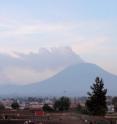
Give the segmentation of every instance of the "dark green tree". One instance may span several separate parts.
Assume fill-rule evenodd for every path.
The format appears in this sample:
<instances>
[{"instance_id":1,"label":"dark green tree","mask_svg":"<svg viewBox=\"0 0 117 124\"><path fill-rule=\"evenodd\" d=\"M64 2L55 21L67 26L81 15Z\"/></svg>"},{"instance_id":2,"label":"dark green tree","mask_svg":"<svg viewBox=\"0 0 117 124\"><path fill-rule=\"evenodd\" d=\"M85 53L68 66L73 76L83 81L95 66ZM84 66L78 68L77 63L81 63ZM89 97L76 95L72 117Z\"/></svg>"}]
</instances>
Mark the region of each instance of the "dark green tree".
<instances>
[{"instance_id":1,"label":"dark green tree","mask_svg":"<svg viewBox=\"0 0 117 124\"><path fill-rule=\"evenodd\" d=\"M19 109L20 106L19 106L18 102L13 102L11 105L12 108L15 109Z\"/></svg>"},{"instance_id":2,"label":"dark green tree","mask_svg":"<svg viewBox=\"0 0 117 124\"><path fill-rule=\"evenodd\" d=\"M67 97L63 97L65 96L62 97L59 99L55 101L54 105L54 109L57 111L67 111L69 109L70 105L70 99Z\"/></svg>"},{"instance_id":3,"label":"dark green tree","mask_svg":"<svg viewBox=\"0 0 117 124\"><path fill-rule=\"evenodd\" d=\"M115 112L117 112L117 97L113 97L112 102L112 103L114 106Z\"/></svg>"},{"instance_id":4,"label":"dark green tree","mask_svg":"<svg viewBox=\"0 0 117 124\"><path fill-rule=\"evenodd\" d=\"M54 112L54 109L47 104L44 104L43 109L44 112Z\"/></svg>"},{"instance_id":5,"label":"dark green tree","mask_svg":"<svg viewBox=\"0 0 117 124\"><path fill-rule=\"evenodd\" d=\"M79 104L78 103L77 109L76 107L77 112L83 114L87 114L87 110L86 107L82 106Z\"/></svg>"},{"instance_id":6,"label":"dark green tree","mask_svg":"<svg viewBox=\"0 0 117 124\"><path fill-rule=\"evenodd\" d=\"M86 102L86 106L89 113L89 114L93 115L97 115L101 116L106 114L107 110L106 97L107 89L104 89L104 85L103 80L98 77L97 77L94 84L93 83L93 87L92 85L91 88L92 92L88 92L88 96L89 96Z\"/></svg>"}]
</instances>

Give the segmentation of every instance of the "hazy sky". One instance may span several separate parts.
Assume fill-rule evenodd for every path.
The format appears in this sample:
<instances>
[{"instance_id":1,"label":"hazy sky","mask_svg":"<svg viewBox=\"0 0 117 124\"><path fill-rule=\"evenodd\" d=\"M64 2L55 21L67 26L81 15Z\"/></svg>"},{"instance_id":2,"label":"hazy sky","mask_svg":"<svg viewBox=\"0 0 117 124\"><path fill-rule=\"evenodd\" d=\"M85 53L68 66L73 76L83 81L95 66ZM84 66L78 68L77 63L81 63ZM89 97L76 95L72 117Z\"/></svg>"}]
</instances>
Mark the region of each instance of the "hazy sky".
<instances>
[{"instance_id":1,"label":"hazy sky","mask_svg":"<svg viewBox=\"0 0 117 124\"><path fill-rule=\"evenodd\" d=\"M70 47L85 60L89 62L95 63L99 65L105 69L113 73L117 74L117 65L116 67L117 61L117 32L117 0L0 0L0 53L7 53L14 56L16 52L24 53L28 53L32 51L38 53L38 48L65 47Z\"/></svg>"}]
</instances>

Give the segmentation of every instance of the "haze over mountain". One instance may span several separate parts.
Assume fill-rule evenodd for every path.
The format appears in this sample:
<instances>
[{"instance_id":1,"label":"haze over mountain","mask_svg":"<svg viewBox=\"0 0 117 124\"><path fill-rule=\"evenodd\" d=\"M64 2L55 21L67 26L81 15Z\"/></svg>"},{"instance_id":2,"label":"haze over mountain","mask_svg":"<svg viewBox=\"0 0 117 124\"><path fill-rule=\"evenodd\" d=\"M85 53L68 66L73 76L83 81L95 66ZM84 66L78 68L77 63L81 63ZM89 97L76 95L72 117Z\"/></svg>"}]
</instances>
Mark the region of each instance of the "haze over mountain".
<instances>
[{"instance_id":1,"label":"haze over mountain","mask_svg":"<svg viewBox=\"0 0 117 124\"><path fill-rule=\"evenodd\" d=\"M72 49L68 47L54 47L49 49L43 48L39 49L39 51L37 52L31 52L27 54L14 52L14 54L12 55L0 53L0 84L16 84L20 85L33 83L39 81L45 80L59 72L65 68L69 66L74 64L83 62L79 55L72 51Z\"/></svg>"}]
</instances>

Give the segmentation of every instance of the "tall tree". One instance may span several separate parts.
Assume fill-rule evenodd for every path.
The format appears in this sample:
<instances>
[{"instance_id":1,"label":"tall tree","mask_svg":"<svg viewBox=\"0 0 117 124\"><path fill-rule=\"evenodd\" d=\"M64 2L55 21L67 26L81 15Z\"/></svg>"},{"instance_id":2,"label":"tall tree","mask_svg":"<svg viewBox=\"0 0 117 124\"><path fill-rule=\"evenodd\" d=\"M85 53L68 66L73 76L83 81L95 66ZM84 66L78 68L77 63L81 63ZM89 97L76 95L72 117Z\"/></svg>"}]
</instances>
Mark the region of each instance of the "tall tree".
<instances>
[{"instance_id":1,"label":"tall tree","mask_svg":"<svg viewBox=\"0 0 117 124\"><path fill-rule=\"evenodd\" d=\"M88 96L89 96L86 102L86 106L88 110L89 114L94 115L105 115L107 110L106 97L107 89L104 89L104 85L103 80L98 77L97 77L94 84L90 87L92 91L93 92L88 92Z\"/></svg>"}]
</instances>

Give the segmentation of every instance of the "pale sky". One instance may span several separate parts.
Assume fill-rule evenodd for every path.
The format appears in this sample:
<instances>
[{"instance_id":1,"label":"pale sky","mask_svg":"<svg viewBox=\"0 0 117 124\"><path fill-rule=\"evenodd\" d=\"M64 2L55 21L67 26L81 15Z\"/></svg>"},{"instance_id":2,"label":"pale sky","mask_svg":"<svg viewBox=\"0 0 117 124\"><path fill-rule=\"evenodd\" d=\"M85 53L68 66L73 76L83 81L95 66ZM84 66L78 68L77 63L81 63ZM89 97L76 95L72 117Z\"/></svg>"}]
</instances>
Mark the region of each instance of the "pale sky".
<instances>
[{"instance_id":1,"label":"pale sky","mask_svg":"<svg viewBox=\"0 0 117 124\"><path fill-rule=\"evenodd\" d=\"M112 73L117 74L117 65L116 67L117 61L117 31L117 0L0 0L0 53L6 53L14 56L17 52L22 54L26 53L27 54L31 52L37 52L41 48L48 48L71 47L73 51L74 51L84 59L85 61L97 64L106 70ZM26 72L30 72L27 69Z\"/></svg>"}]
</instances>

